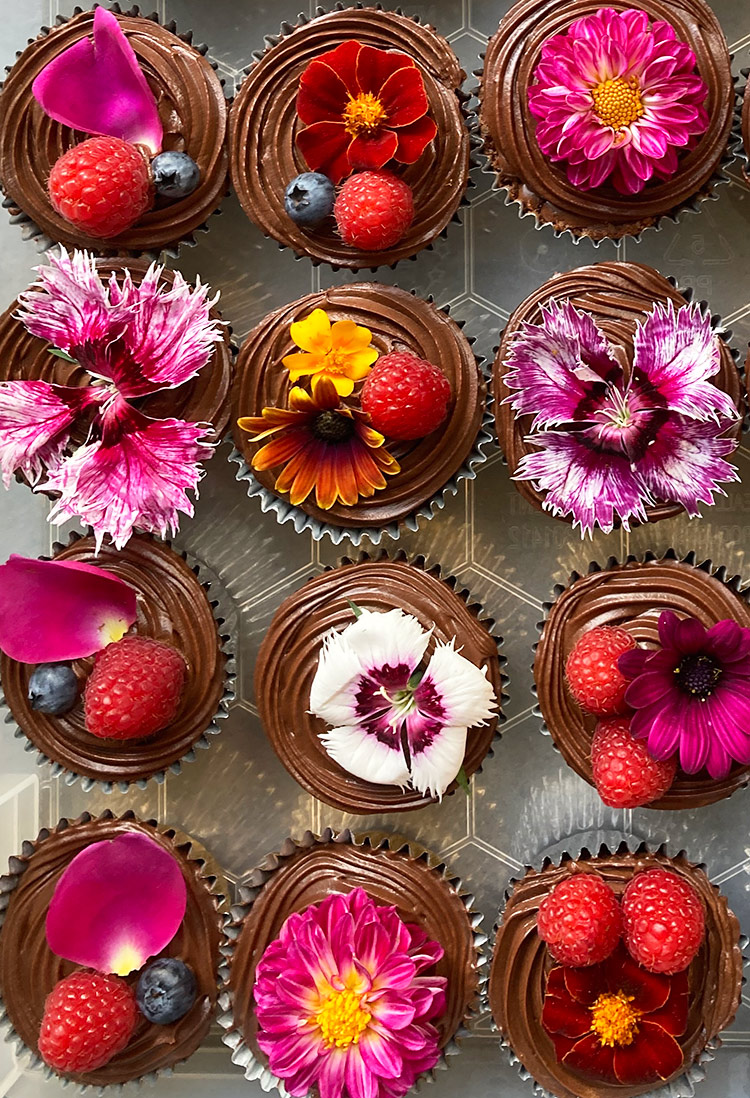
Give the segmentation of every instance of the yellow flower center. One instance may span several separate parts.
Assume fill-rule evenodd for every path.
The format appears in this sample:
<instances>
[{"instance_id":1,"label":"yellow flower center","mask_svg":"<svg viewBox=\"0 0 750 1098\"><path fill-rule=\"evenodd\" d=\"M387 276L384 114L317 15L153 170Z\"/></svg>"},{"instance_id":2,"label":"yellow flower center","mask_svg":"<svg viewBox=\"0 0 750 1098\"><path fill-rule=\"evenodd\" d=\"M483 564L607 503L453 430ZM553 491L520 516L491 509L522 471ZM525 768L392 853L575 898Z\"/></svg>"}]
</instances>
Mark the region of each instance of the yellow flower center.
<instances>
[{"instance_id":1,"label":"yellow flower center","mask_svg":"<svg viewBox=\"0 0 750 1098\"><path fill-rule=\"evenodd\" d=\"M362 996L352 990L347 989L340 991L335 991L330 994L314 1017L327 1047L345 1048L358 1043L371 1018L370 1012L362 1006Z\"/></svg>"},{"instance_id":2,"label":"yellow flower center","mask_svg":"<svg viewBox=\"0 0 750 1098\"><path fill-rule=\"evenodd\" d=\"M644 114L644 109L637 81L634 77L628 80L619 77L614 79L605 80L592 89L595 111L601 121L616 130L629 126Z\"/></svg>"},{"instance_id":3,"label":"yellow flower center","mask_svg":"<svg viewBox=\"0 0 750 1098\"><path fill-rule=\"evenodd\" d=\"M630 1045L638 1031L638 1022L641 1015L639 1011L630 1006L634 996L628 996L621 990L616 993L605 993L599 996L591 1009L592 1022L591 1029L598 1037L601 1044L610 1047Z\"/></svg>"},{"instance_id":4,"label":"yellow flower center","mask_svg":"<svg viewBox=\"0 0 750 1098\"><path fill-rule=\"evenodd\" d=\"M353 136L363 133L373 134L387 118L386 112L382 103L373 93L361 93L355 97L350 96L349 101L344 110L343 117L346 131Z\"/></svg>"},{"instance_id":5,"label":"yellow flower center","mask_svg":"<svg viewBox=\"0 0 750 1098\"><path fill-rule=\"evenodd\" d=\"M347 376L351 366L351 352L345 352L341 353L332 349L325 355L325 372L330 375L342 375Z\"/></svg>"}]
</instances>

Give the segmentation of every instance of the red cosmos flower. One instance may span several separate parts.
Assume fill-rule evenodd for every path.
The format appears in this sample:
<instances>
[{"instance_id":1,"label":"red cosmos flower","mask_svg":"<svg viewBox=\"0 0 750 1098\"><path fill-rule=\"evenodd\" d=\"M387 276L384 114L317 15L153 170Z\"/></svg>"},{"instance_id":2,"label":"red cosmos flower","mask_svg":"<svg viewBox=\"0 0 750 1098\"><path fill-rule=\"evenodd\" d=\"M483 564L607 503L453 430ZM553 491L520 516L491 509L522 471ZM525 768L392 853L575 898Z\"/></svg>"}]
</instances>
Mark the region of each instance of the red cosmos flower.
<instances>
[{"instance_id":1,"label":"red cosmos flower","mask_svg":"<svg viewBox=\"0 0 750 1098\"><path fill-rule=\"evenodd\" d=\"M297 114L306 127L297 134L296 142L311 171L322 171L336 184L356 169L380 170L391 158L405 164L414 163L437 133L435 122L428 116L429 104L421 73L412 59L400 51L379 49L351 40L313 60L302 74L296 104Z\"/></svg>"},{"instance_id":2,"label":"red cosmos flower","mask_svg":"<svg viewBox=\"0 0 750 1098\"><path fill-rule=\"evenodd\" d=\"M675 1038L684 1032L688 1014L688 977L685 971L671 977L649 972L639 966L621 946L603 963L583 968L556 966L549 974L542 1015L543 1027L553 1040L558 1060L573 1069L613 1084L639 1085L668 1079L683 1066L683 1053Z\"/></svg>"}]
</instances>

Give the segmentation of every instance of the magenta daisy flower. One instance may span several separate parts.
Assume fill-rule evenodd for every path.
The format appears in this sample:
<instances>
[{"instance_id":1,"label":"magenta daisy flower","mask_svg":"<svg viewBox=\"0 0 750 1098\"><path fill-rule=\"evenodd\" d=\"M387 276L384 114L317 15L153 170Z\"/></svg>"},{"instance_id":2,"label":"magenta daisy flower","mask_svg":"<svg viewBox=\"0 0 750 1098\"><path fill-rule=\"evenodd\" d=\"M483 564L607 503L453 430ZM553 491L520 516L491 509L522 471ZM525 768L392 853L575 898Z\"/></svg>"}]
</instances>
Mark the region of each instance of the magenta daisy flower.
<instances>
[{"instance_id":1,"label":"magenta daisy flower","mask_svg":"<svg viewBox=\"0 0 750 1098\"><path fill-rule=\"evenodd\" d=\"M650 24L647 12L633 8L620 12L606 7L576 21L564 32L545 41L529 92L529 110L537 118L536 137L541 150L555 162L562 162L572 185L586 189L599 187L608 181L622 194L638 194L653 177L667 179L677 171L680 150L690 147L708 128L709 118L704 106L709 89L696 70L696 56L688 45L678 39L671 24L658 20Z\"/></svg>"},{"instance_id":2,"label":"magenta daisy flower","mask_svg":"<svg viewBox=\"0 0 750 1098\"><path fill-rule=\"evenodd\" d=\"M637 648L620 657L619 666L624 675L632 680L624 699L635 711L630 723L633 736L646 740L649 753L657 759L666 759L679 750L680 767L687 773L696 773L705 766L713 779L725 779L734 762L750 765L750 629L741 627L734 620L722 620L707 630L695 617L680 619L672 611L664 611L659 620L660 649L653 651Z\"/></svg>"},{"instance_id":3,"label":"magenta daisy flower","mask_svg":"<svg viewBox=\"0 0 750 1098\"><path fill-rule=\"evenodd\" d=\"M394 907L377 906L360 887L345 895L333 895L286 920L277 939L268 946L257 966L254 993L258 1026L257 1043L268 1058L270 1068L294 1098L301 1098L316 1084L321 1098L403 1098L419 1076L437 1065L440 1048L439 1034L434 1021L444 1010L446 978L429 972L444 954L441 945L429 939L420 927L402 922Z\"/></svg>"}]
</instances>

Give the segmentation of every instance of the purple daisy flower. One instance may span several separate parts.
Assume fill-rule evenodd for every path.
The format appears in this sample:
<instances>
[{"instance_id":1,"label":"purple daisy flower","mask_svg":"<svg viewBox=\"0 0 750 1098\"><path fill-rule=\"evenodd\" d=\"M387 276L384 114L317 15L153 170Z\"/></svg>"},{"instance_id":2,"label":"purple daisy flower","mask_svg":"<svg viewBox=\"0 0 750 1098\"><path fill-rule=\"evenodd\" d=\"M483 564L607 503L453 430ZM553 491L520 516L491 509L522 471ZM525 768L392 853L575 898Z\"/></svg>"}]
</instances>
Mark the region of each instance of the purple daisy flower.
<instances>
[{"instance_id":1,"label":"purple daisy flower","mask_svg":"<svg viewBox=\"0 0 750 1098\"><path fill-rule=\"evenodd\" d=\"M626 703L635 710L631 723L631 732L635 737L647 740L648 751L656 759L666 759L679 750L680 767L687 773L696 773L705 766L713 779L725 779L734 762L750 765L750 629L741 627L734 620L724 620L707 629L693 616L681 619L673 612L664 610L659 619L660 650L652 651L639 648L623 654L617 663L625 677L633 680L625 695Z\"/></svg>"}]
</instances>

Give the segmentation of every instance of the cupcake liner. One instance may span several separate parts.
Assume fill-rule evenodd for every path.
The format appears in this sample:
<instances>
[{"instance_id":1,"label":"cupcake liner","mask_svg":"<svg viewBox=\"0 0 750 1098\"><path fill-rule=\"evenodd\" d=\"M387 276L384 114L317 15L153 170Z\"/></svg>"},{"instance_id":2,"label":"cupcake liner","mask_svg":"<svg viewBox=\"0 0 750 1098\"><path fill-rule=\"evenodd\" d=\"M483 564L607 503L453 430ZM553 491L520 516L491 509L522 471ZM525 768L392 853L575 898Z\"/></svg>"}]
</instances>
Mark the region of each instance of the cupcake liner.
<instances>
[{"instance_id":1,"label":"cupcake liner","mask_svg":"<svg viewBox=\"0 0 750 1098\"><path fill-rule=\"evenodd\" d=\"M366 538L374 545L380 545L384 536L396 541L400 538L403 529L416 533L422 520L427 521L446 506L446 496L457 494L461 482L476 479L478 469L489 459L484 450L494 437L494 423L491 410L492 400L491 389L492 381L490 368L483 356L474 356L487 388L487 395L480 427L471 452L460 468L443 487L401 520L379 527L348 527L320 521L267 488L258 481L242 453L233 445L227 461L238 466L235 479L246 483L248 497L258 499L262 513L272 512L280 525L292 522L296 533L310 532L315 542L327 537L336 546L346 539L358 548ZM435 307L446 316L450 316L450 306ZM463 331L466 321L456 321L457 326ZM473 347L476 337L467 337L468 343ZM434 306L434 300L431 294L425 300ZM418 296L415 290L410 290L414 296Z\"/></svg>"},{"instance_id":2,"label":"cupcake liner","mask_svg":"<svg viewBox=\"0 0 750 1098\"><path fill-rule=\"evenodd\" d=\"M229 917L229 901L228 882L223 872L207 850L188 834L177 829L158 824L157 820L144 820L151 826L170 839L179 853L188 861L200 867L200 877L213 899L219 929L223 936ZM23 840L20 854L9 859L8 872L0 877L0 932L3 925L12 894L16 888L37 846L51 835L61 833L79 824L102 820L138 820L136 814L130 810L117 815L108 809L97 816L85 812L73 821L63 818L52 828L42 828L35 840ZM105 1086L76 1082L63 1078L43 1061L22 1039L14 1028L0 996L0 1032L5 1042L12 1045L17 1058L24 1059L26 1068L40 1070L46 1079L52 1079L78 1093L105 1095L121 1093L132 1081ZM150 1072L137 1078L140 1083L153 1083L160 1077L171 1077L177 1064ZM217 999L215 1013L220 1009Z\"/></svg>"},{"instance_id":3,"label":"cupcake liner","mask_svg":"<svg viewBox=\"0 0 750 1098\"><path fill-rule=\"evenodd\" d=\"M750 78L750 66L740 69L740 78L735 78L736 97L735 101L734 122L731 137L731 143L735 157L739 160L742 173L746 181L750 182L750 147L746 148L744 138L742 125L743 117L743 109L746 96L750 97L750 93L747 89Z\"/></svg>"},{"instance_id":4,"label":"cupcake liner","mask_svg":"<svg viewBox=\"0 0 750 1098\"><path fill-rule=\"evenodd\" d=\"M208 212L204 221L174 243L158 247L144 248L126 248L108 247L106 241L96 250L97 254L137 256L152 260L167 256L173 259L178 258L181 247L195 247L198 243L194 234L209 232L209 218L220 213L221 202L230 194L228 167L227 176L222 199L216 207ZM208 61L214 71L218 71L218 63L208 57L209 47L204 43L193 43L193 30L178 32L175 20L162 21L156 12L145 13L136 3L127 8L115 1L108 4L108 9L115 14L146 19L157 24L194 49ZM20 225L23 240L33 240L38 251L43 253L60 242L53 239L9 196L3 194L2 207L8 211L10 223ZM46 37L56 28L62 26L87 9L78 6L70 16L56 14L54 27L41 26L37 38ZM226 99L227 123L231 99ZM224 77L220 77L219 81L223 90L225 86ZM11 73L13 66L6 66L6 75ZM16 59L20 58L23 51L16 51ZM30 45L38 39L29 39L26 45ZM2 92L3 82L0 86Z\"/></svg>"},{"instance_id":5,"label":"cupcake liner","mask_svg":"<svg viewBox=\"0 0 750 1098\"><path fill-rule=\"evenodd\" d=\"M594 854L584 846L576 856L566 852L554 857L544 856L538 872L551 867L561 867L568 861L585 861L593 857L623 856L629 854L637 856L646 855L657 859L666 858L680 865L705 872L705 864L690 861L683 849L675 855L669 855L667 842L652 850L647 843L636 838L624 838L615 849L602 842ZM656 1085L643 1098L691 1098L696 1094L696 1086L706 1077L705 1065L713 1061L722 1042L718 1034L709 1040L693 1061L678 1077L663 1085ZM499 1046L524 1082L530 1082L534 1098L556 1098L555 1094L541 1085L519 1059L505 1035L500 1030L491 1011L490 979L484 986L482 1010L490 1013L492 1033L500 1036ZM491 966L506 907L516 885L522 881L524 877L513 877L510 881L491 934L489 953ZM716 885L710 884L712 891L724 900L724 908L736 926L739 972L749 961L747 953L748 939L741 931L736 917L727 907L725 899ZM728 1028L734 1019L734 1015L721 1030ZM740 996L738 990L736 1010L739 1008ZM741 976L741 985L746 984L746 978ZM589 1087L595 1087L596 1083L589 1082ZM526 865L527 870L535 867Z\"/></svg>"},{"instance_id":6,"label":"cupcake liner","mask_svg":"<svg viewBox=\"0 0 750 1098\"><path fill-rule=\"evenodd\" d=\"M469 1027L478 1015L487 984L486 959L483 948L489 937L479 928L484 916L474 908L475 897L461 889L461 879L450 873L446 864L419 844L400 836L383 832L357 833L347 829L336 832L328 826L319 837L307 830L299 841L288 837L278 852L268 854L259 867L249 873L245 884L239 886L239 901L231 908L231 921L225 929L225 962L220 971L222 985L219 1001L219 1025L225 1030L221 1039L232 1051L232 1062L243 1068L246 1080L257 1080L263 1091L277 1090L282 1098L289 1098L283 1082L254 1053L235 1024L232 1011L233 999L229 984L231 962L244 920L266 884L298 851L332 843L407 854L410 859L422 863L456 892L466 910L473 933L477 983L475 994L457 1030L443 1048L435 1068L419 1077L414 1089L418 1090L424 1081L433 1081L436 1071L446 1068L450 1058L460 1052L460 1042L469 1032Z\"/></svg>"},{"instance_id":7,"label":"cupcake liner","mask_svg":"<svg viewBox=\"0 0 750 1098\"><path fill-rule=\"evenodd\" d=\"M221 627L232 614L230 597L224 589L211 591L210 603L219 633L220 647L225 659L224 689L216 712L210 724L199 736L188 751L167 767L148 776L131 781L119 780L106 781L78 774L52 759L39 749L19 726L10 709L4 718L4 724L15 725L14 737L25 741L24 750L36 753L35 763L39 767L49 764L51 777L56 778L61 775L66 785L71 786L80 781L82 791L87 793L96 788L106 793L118 792L125 793L132 788L145 789L150 781L160 785L165 781L167 774L179 775L183 764L195 761L196 752L210 748L210 738L222 732L218 722L227 718L230 704L236 697L235 687L236 669L234 649L237 639L221 632ZM188 552L173 549L171 541L165 539L163 543L187 563L198 579L205 566ZM83 535L73 532L69 536L68 546L82 539ZM205 580L200 583L207 595L214 584L213 580ZM64 544L57 542L53 544L53 554L64 548ZM0 688L0 705L8 705Z\"/></svg>"},{"instance_id":8,"label":"cupcake liner","mask_svg":"<svg viewBox=\"0 0 750 1098\"><path fill-rule=\"evenodd\" d=\"M658 555L649 551L641 555L630 554L622 561L611 555L603 566L596 562L591 562L585 575L603 573L629 563L672 562L691 567L718 581L750 606L750 586L744 585L740 575L727 576L727 566L715 566L709 558L699 562L694 550L681 557L674 549L669 549L666 553ZM706 783L717 787L707 800L701 799L701 805L707 805L729 797L750 782L750 766L733 773L722 781L704 779ZM663 797L643 807L647 809L677 811L695 807L690 798L699 794L699 789L691 795L690 790L676 791L673 786ZM540 637L548 622L550 613L560 597L577 581L584 578L584 574L573 570L567 584L555 584L552 600L543 604L544 618L536 624ZM533 713L540 721L540 732L551 739L556 751L565 758L566 764L585 781L593 787L593 781L570 763L556 742L545 720L539 702L533 706ZM532 692L537 698L538 692L533 675L540 640L533 645L535 658L532 662Z\"/></svg>"}]
</instances>

